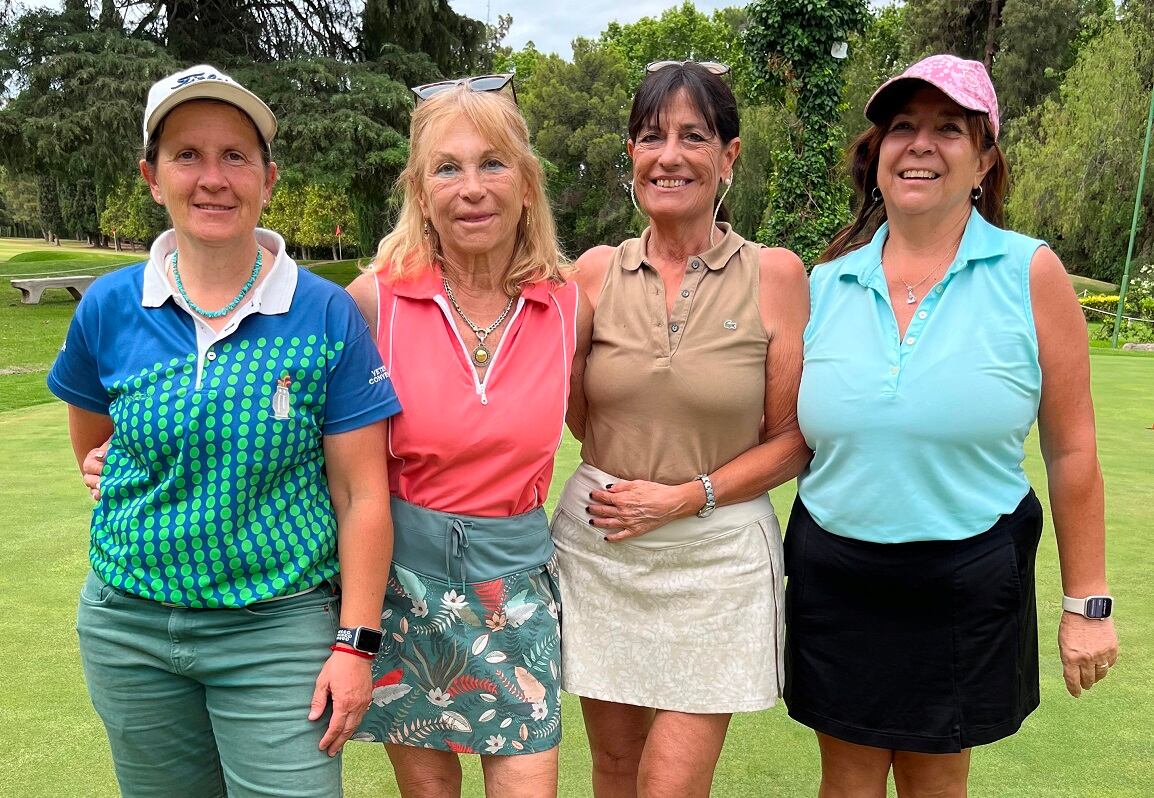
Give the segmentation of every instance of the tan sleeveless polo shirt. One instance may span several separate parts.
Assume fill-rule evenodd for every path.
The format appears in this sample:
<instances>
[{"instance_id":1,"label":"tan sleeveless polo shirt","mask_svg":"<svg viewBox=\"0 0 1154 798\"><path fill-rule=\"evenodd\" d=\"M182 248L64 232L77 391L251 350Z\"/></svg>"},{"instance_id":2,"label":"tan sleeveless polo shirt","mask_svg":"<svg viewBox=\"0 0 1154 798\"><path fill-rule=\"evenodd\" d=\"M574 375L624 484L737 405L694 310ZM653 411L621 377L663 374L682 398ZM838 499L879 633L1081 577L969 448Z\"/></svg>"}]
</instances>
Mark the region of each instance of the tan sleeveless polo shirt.
<instances>
[{"instance_id":1,"label":"tan sleeveless polo shirt","mask_svg":"<svg viewBox=\"0 0 1154 798\"><path fill-rule=\"evenodd\" d=\"M619 245L613 256L595 312L592 348L588 358L584 384L589 408L581 457L585 462L624 479L643 479L674 485L713 471L759 443L764 414L765 370L768 342L758 308L759 245L747 242L723 223L724 235L707 251L688 259L671 316L667 317L665 291L661 277L645 259L650 230Z\"/></svg>"}]
</instances>

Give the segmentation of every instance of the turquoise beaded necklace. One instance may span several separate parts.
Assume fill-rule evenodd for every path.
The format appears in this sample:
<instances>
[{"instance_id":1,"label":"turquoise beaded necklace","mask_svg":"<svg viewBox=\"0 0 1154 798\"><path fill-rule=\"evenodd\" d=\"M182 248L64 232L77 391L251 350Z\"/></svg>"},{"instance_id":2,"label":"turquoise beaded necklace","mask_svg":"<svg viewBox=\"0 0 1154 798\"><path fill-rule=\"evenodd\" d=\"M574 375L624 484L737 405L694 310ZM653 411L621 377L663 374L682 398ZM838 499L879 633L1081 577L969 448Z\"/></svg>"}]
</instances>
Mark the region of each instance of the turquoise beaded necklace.
<instances>
[{"instance_id":1,"label":"turquoise beaded necklace","mask_svg":"<svg viewBox=\"0 0 1154 798\"><path fill-rule=\"evenodd\" d=\"M175 284L180 294L190 308L199 315L208 318L219 318L225 316L237 307L247 294L254 284L262 265L262 250L258 245L258 251L251 275L236 297L222 309L215 311L210 311L202 308L191 299L183 284L178 267L178 252L174 251L172 257L172 266Z\"/></svg>"}]
</instances>

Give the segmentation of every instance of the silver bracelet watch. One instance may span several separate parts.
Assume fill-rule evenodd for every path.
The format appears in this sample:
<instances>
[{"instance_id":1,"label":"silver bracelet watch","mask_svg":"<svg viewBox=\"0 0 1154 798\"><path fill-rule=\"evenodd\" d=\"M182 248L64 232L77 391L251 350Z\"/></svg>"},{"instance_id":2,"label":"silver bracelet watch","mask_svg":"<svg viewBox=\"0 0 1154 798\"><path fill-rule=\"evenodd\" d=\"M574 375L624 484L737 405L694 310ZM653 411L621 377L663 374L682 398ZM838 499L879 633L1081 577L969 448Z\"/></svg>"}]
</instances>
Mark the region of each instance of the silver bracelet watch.
<instances>
[{"instance_id":1,"label":"silver bracelet watch","mask_svg":"<svg viewBox=\"0 0 1154 798\"><path fill-rule=\"evenodd\" d=\"M707 518L713 513L716 507L715 493L710 479L707 474L701 474L696 477L702 484L704 488L706 496L706 503L697 511L696 515L701 518Z\"/></svg>"}]
</instances>

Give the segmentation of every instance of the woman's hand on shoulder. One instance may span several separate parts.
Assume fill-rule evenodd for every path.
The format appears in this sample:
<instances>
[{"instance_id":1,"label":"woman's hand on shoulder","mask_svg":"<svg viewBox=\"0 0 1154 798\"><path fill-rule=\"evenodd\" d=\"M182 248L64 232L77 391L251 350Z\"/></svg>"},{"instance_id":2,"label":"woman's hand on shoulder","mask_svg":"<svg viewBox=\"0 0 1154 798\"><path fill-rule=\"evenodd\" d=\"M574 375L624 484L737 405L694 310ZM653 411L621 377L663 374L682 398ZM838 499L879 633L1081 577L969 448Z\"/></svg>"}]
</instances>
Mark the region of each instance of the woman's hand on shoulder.
<instances>
[{"instance_id":1,"label":"woman's hand on shoulder","mask_svg":"<svg viewBox=\"0 0 1154 798\"><path fill-rule=\"evenodd\" d=\"M346 287L346 291L350 294L357 305L371 332L375 335L377 324L377 283L375 273L367 272L359 275Z\"/></svg>"},{"instance_id":2,"label":"woman's hand on shoulder","mask_svg":"<svg viewBox=\"0 0 1154 798\"><path fill-rule=\"evenodd\" d=\"M578 284L590 301L591 307L595 309L600 297L601 289L604 284L607 273L615 251L615 247L600 245L592 248L583 253L573 264L572 279Z\"/></svg>"},{"instance_id":3,"label":"woman's hand on shoulder","mask_svg":"<svg viewBox=\"0 0 1154 798\"><path fill-rule=\"evenodd\" d=\"M587 509L593 526L606 533L605 540L614 542L642 535L672 521L692 515L706 503L704 489L697 480L679 485L667 485L641 480L623 480L590 493L590 504Z\"/></svg>"}]
</instances>

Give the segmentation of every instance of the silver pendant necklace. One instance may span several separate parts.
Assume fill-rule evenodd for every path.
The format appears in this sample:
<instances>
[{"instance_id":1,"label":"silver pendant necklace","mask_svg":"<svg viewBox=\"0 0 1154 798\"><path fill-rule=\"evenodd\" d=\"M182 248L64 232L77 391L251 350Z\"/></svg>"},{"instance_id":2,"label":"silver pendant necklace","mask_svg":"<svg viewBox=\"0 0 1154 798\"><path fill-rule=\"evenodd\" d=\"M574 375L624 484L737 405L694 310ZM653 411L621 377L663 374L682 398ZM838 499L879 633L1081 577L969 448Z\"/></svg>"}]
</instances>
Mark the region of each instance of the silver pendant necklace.
<instances>
[{"instance_id":1,"label":"silver pendant necklace","mask_svg":"<svg viewBox=\"0 0 1154 798\"><path fill-rule=\"evenodd\" d=\"M470 351L473 362L478 366L486 366L491 358L491 351L484 345L488 336L505 320L513 306L513 297L509 297L505 307L499 316L486 328L482 328L469 319L457 301L447 279L442 277L443 286L447 297L456 312L478 338L478 345Z\"/></svg>"},{"instance_id":2,"label":"silver pendant necklace","mask_svg":"<svg viewBox=\"0 0 1154 798\"><path fill-rule=\"evenodd\" d=\"M947 251L947 255L919 280L912 284L906 282L902 276L896 275L898 280L903 286L907 292L905 303L908 305L914 304L917 300L913 290L927 281L945 262L951 258L959 245L961 238Z\"/></svg>"}]
</instances>

